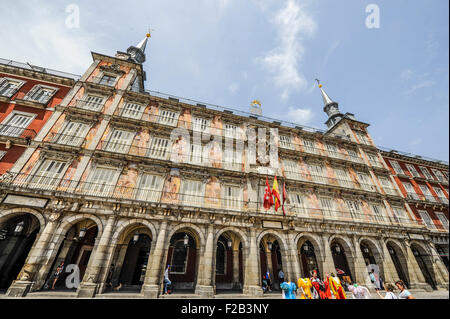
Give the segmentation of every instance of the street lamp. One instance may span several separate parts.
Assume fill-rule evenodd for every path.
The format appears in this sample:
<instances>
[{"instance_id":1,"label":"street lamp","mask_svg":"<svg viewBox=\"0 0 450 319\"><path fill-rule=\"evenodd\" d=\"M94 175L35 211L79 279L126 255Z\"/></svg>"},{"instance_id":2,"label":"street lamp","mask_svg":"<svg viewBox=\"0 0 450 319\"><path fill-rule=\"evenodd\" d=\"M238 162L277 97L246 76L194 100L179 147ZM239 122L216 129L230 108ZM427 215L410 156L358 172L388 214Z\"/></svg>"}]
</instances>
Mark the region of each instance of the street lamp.
<instances>
[{"instance_id":1,"label":"street lamp","mask_svg":"<svg viewBox=\"0 0 450 319\"><path fill-rule=\"evenodd\" d=\"M419 252L417 250L413 250L413 252L414 256L418 257L419 256Z\"/></svg>"},{"instance_id":2,"label":"street lamp","mask_svg":"<svg viewBox=\"0 0 450 319\"><path fill-rule=\"evenodd\" d=\"M337 246L336 244L335 249L336 253L340 254L339 253L341 252L341 250L338 244Z\"/></svg>"},{"instance_id":3,"label":"street lamp","mask_svg":"<svg viewBox=\"0 0 450 319\"><path fill-rule=\"evenodd\" d=\"M18 223L15 228L14 233L15 235L19 235L22 231L24 227L24 222L22 221Z\"/></svg>"},{"instance_id":4,"label":"street lamp","mask_svg":"<svg viewBox=\"0 0 450 319\"><path fill-rule=\"evenodd\" d=\"M139 239L139 237L140 235L138 231L137 230L133 236L133 243L136 244Z\"/></svg>"},{"instance_id":5,"label":"street lamp","mask_svg":"<svg viewBox=\"0 0 450 319\"><path fill-rule=\"evenodd\" d=\"M186 233L183 239L184 239L184 246L187 247L189 242L189 237Z\"/></svg>"},{"instance_id":6,"label":"street lamp","mask_svg":"<svg viewBox=\"0 0 450 319\"><path fill-rule=\"evenodd\" d=\"M228 249L231 249L232 245L232 240L230 239L228 239L227 244L228 245Z\"/></svg>"},{"instance_id":7,"label":"street lamp","mask_svg":"<svg viewBox=\"0 0 450 319\"><path fill-rule=\"evenodd\" d=\"M272 242L270 240L267 242L268 248L270 250L272 250Z\"/></svg>"},{"instance_id":8,"label":"street lamp","mask_svg":"<svg viewBox=\"0 0 450 319\"><path fill-rule=\"evenodd\" d=\"M367 254L369 253L369 249L367 247L363 247L363 251L366 255Z\"/></svg>"},{"instance_id":9,"label":"street lamp","mask_svg":"<svg viewBox=\"0 0 450 319\"><path fill-rule=\"evenodd\" d=\"M390 247L388 249L390 255L393 255L394 254L394 250Z\"/></svg>"},{"instance_id":10,"label":"street lamp","mask_svg":"<svg viewBox=\"0 0 450 319\"><path fill-rule=\"evenodd\" d=\"M80 229L79 235L79 239L81 239L85 237L87 230L87 229L88 228L84 227Z\"/></svg>"},{"instance_id":11,"label":"street lamp","mask_svg":"<svg viewBox=\"0 0 450 319\"><path fill-rule=\"evenodd\" d=\"M308 243L305 243L303 246L304 251L307 252L309 249L309 247Z\"/></svg>"}]
</instances>

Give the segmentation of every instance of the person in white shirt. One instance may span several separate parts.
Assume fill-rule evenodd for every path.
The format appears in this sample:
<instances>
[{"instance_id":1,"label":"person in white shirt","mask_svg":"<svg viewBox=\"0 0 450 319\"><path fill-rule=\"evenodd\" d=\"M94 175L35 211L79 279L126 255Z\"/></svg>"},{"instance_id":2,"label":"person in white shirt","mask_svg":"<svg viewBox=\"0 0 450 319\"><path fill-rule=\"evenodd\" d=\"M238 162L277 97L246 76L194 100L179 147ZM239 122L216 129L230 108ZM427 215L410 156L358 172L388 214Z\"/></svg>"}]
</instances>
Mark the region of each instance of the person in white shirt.
<instances>
[{"instance_id":1,"label":"person in white shirt","mask_svg":"<svg viewBox=\"0 0 450 319\"><path fill-rule=\"evenodd\" d=\"M381 299L398 299L398 298L394 293L395 287L391 284L386 284L385 287L386 295L383 297L377 289L376 292Z\"/></svg>"},{"instance_id":2,"label":"person in white shirt","mask_svg":"<svg viewBox=\"0 0 450 319\"><path fill-rule=\"evenodd\" d=\"M164 290L163 295L168 294L167 290L168 286L172 283L171 282L169 279L169 275L170 265L168 265L165 271L164 276Z\"/></svg>"}]
</instances>

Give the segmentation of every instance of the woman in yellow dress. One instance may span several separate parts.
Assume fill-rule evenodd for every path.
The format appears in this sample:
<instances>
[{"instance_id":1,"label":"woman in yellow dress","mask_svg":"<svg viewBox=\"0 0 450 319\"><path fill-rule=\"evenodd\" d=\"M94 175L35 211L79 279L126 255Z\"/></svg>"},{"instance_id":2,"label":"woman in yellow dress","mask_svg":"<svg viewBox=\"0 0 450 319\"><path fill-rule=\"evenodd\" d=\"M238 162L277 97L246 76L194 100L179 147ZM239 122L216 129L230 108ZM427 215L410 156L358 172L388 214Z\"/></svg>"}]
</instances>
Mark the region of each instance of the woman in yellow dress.
<instances>
[{"instance_id":1,"label":"woman in yellow dress","mask_svg":"<svg viewBox=\"0 0 450 319\"><path fill-rule=\"evenodd\" d=\"M300 299L312 299L311 291L310 289L312 288L312 284L309 278L299 278L298 281L298 288L303 291L302 292Z\"/></svg>"}]
</instances>

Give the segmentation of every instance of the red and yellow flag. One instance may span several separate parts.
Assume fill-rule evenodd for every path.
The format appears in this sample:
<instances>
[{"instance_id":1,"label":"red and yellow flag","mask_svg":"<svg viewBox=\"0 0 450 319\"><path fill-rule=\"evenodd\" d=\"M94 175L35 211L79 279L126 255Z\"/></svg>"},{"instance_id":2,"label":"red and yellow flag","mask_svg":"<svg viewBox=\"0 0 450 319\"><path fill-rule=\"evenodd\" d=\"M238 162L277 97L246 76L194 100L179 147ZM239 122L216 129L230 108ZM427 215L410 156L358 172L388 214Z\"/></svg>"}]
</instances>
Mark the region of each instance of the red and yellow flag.
<instances>
[{"instance_id":1,"label":"red and yellow flag","mask_svg":"<svg viewBox=\"0 0 450 319\"><path fill-rule=\"evenodd\" d=\"M272 206L273 204L273 200L270 188L269 182L267 176L266 178L266 183L264 197L264 206L265 210L269 210Z\"/></svg>"},{"instance_id":2,"label":"red and yellow flag","mask_svg":"<svg viewBox=\"0 0 450 319\"><path fill-rule=\"evenodd\" d=\"M272 189L272 194L274 197L275 210L276 212L281 205L281 202L279 190L278 186L277 177L275 176Z\"/></svg>"}]
</instances>

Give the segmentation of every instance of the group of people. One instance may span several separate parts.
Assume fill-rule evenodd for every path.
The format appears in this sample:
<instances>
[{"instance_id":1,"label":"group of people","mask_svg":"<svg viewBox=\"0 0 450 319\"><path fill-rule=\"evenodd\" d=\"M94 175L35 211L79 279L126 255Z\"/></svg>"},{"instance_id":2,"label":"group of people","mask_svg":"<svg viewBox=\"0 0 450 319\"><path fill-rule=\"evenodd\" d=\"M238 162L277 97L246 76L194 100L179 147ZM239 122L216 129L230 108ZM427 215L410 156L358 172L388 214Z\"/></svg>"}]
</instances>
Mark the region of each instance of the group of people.
<instances>
[{"instance_id":1,"label":"group of people","mask_svg":"<svg viewBox=\"0 0 450 319\"><path fill-rule=\"evenodd\" d=\"M346 299L351 296L354 299L371 299L372 296L368 288L357 284L353 284L346 282L341 282L340 278L331 273L331 276L327 273L324 280L319 277L318 273L315 269L310 278L299 278L296 285L295 283L287 280L282 282L280 285L283 299L313 299ZM384 297L380 292L380 288L377 284L375 290L381 299L415 299L408 290L404 282L400 280L395 283L395 285L400 292L398 296L394 293L395 287L391 284L385 284L385 293ZM264 280L263 283L263 291L265 291L264 286Z\"/></svg>"}]
</instances>

